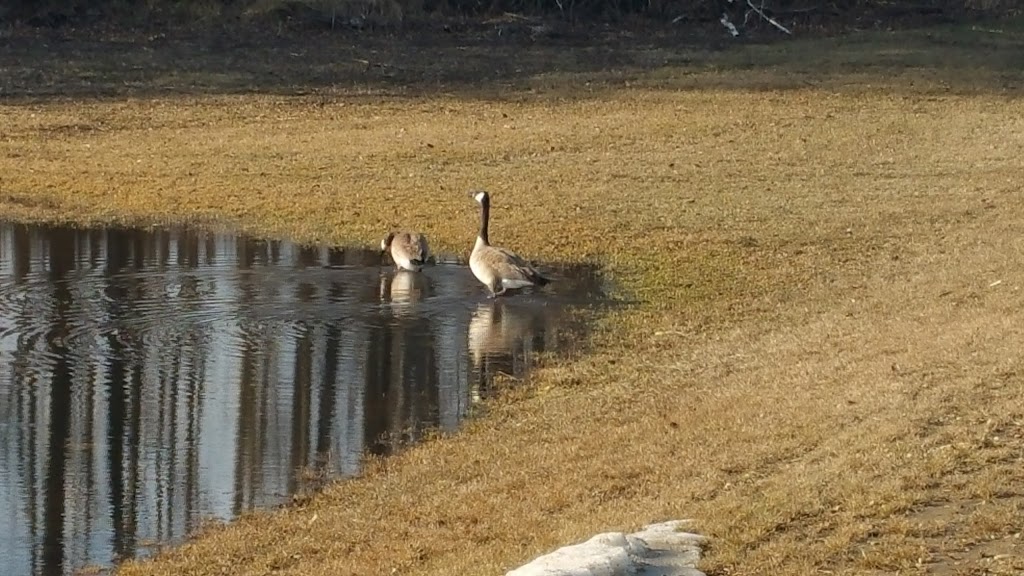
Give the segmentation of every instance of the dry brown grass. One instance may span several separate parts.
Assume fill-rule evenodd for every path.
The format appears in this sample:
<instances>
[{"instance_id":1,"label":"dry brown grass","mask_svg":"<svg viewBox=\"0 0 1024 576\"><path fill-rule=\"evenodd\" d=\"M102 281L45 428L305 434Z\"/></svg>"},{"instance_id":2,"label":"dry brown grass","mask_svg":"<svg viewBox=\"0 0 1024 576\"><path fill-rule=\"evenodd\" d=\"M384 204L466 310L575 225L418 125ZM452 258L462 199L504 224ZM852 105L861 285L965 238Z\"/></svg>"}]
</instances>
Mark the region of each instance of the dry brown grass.
<instances>
[{"instance_id":1,"label":"dry brown grass","mask_svg":"<svg viewBox=\"0 0 1024 576\"><path fill-rule=\"evenodd\" d=\"M659 68L636 74L630 88L609 79L594 87L545 76L525 81L536 89L489 100L450 91L372 100L335 90L313 96L223 95L31 102L0 107L0 209L15 218L87 222L193 220L313 241L372 243L389 225L418 225L438 248L469 252L477 216L466 190L483 185L494 191L494 239L536 259L602 260L624 291L643 300L639 307L615 313L600 326L593 353L570 364L546 366L526 387L514 388L457 436L428 441L292 508L249 515L151 561L124 565L121 574L496 574L565 542L669 518L692 517L713 540L703 566L712 574L1008 573L1019 568L1024 430L1024 242L1020 176L1024 171L1024 102L1019 97L1021 68L976 68L975 84L955 91L945 84L952 56L930 42L933 60L860 69L851 75L784 69L777 48L762 48L786 90L765 90L763 72ZM803 46L809 58L824 46L855 50L834 40ZM721 57L757 61L757 47ZM906 53L921 57L925 48L908 44Z\"/></svg>"}]
</instances>

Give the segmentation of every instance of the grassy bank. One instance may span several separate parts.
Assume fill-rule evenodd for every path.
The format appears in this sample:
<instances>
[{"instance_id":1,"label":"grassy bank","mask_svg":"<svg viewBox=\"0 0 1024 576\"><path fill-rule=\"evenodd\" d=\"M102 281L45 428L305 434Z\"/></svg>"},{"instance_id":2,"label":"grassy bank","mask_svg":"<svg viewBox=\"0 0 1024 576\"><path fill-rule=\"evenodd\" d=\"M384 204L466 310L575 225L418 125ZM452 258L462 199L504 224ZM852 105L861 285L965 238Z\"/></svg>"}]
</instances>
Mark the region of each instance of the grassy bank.
<instances>
[{"instance_id":1,"label":"grassy bank","mask_svg":"<svg viewBox=\"0 0 1024 576\"><path fill-rule=\"evenodd\" d=\"M503 45L486 38L466 48L451 40L429 53L416 44L338 44L329 57L249 46L216 59L180 39L144 46L116 44L79 60L27 43L7 46L5 99L0 111L0 210L14 219L89 222L195 221L310 241L373 244L389 225L416 225L441 249L469 253L478 216L465 191L482 185L494 192L492 239L536 260L600 260L640 307L615 313L601 325L593 353L571 364L548 366L456 436L424 443L291 509L248 515L152 561L126 564L121 574L497 574L559 545L602 531L684 516L713 539L702 568L714 574L1020 573L1024 438L1024 247L1020 176L1024 171L1024 109L1019 28L923 31L713 51L627 41L618 47ZM349 70L350 59L384 64Z\"/></svg>"}]
</instances>

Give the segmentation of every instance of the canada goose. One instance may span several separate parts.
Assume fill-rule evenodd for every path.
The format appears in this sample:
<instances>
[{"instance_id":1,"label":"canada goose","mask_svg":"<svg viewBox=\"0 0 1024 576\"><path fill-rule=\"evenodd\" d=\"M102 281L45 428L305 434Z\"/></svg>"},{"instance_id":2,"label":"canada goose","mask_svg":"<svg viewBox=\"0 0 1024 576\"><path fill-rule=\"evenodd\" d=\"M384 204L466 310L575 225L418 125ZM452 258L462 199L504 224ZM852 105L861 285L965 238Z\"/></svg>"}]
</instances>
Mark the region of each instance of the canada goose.
<instances>
[{"instance_id":1,"label":"canada goose","mask_svg":"<svg viewBox=\"0 0 1024 576\"><path fill-rule=\"evenodd\" d=\"M381 242L381 253L389 252L397 268L415 272L420 270L426 262L429 255L429 251L426 239L421 233L401 231L402 232L390 232Z\"/></svg>"},{"instance_id":2,"label":"canada goose","mask_svg":"<svg viewBox=\"0 0 1024 576\"><path fill-rule=\"evenodd\" d=\"M511 289L517 289L529 286L543 286L551 281L542 275L527 262L511 251L490 245L488 231L490 204L489 193L481 190L473 193L473 197L481 206L481 226L470 259L470 267L475 277L489 288L492 298L502 294Z\"/></svg>"}]
</instances>

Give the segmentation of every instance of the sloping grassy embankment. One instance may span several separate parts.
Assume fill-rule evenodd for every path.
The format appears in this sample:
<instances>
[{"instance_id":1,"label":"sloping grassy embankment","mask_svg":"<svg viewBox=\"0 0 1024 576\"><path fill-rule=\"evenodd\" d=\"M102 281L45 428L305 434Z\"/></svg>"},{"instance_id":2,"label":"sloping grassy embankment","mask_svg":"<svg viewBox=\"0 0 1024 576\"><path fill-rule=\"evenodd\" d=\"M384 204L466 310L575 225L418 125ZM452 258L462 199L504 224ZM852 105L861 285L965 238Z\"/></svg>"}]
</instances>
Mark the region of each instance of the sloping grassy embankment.
<instances>
[{"instance_id":1,"label":"sloping grassy embankment","mask_svg":"<svg viewBox=\"0 0 1024 576\"><path fill-rule=\"evenodd\" d=\"M32 61L7 62L9 98L0 106L0 211L14 218L90 222L199 221L310 241L373 243L391 225L417 225L441 248L469 252L478 216L465 191L481 185L494 193L493 239L537 260L602 260L623 290L644 303L605 319L587 357L547 367L455 436L422 444L296 507L247 516L150 561L124 565L127 576L242 574L496 574L562 544L600 532L672 518L693 518L712 541L703 568L713 574L912 573L1019 573L1024 567L1020 534L1024 455L1024 203L1020 202L1024 141L1020 30L1003 28L875 34L728 50L636 49L627 61L584 66L593 52L558 47L467 53L373 56L403 73L507 59L528 68L545 50L560 72L537 70L507 82L472 89L447 76L403 90L372 68L349 83L308 87L333 70L330 62L281 56L279 77L299 74L306 87L242 93L262 80L253 69L204 71L201 52L192 60L162 45L136 58L179 58L145 68L155 75L90 97L81 75L100 88L120 69L71 60L38 62L39 76L19 75Z\"/></svg>"}]
</instances>

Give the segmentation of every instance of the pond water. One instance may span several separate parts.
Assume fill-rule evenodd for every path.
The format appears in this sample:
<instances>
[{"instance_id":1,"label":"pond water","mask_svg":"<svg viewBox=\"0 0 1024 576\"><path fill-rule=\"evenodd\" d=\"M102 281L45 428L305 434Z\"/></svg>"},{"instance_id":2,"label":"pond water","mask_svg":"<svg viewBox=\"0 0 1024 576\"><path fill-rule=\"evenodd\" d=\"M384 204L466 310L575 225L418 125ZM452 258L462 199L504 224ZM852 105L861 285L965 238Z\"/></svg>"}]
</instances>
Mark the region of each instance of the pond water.
<instances>
[{"instance_id":1,"label":"pond water","mask_svg":"<svg viewBox=\"0 0 1024 576\"><path fill-rule=\"evenodd\" d=\"M319 480L357 474L365 453L386 454L431 429L454 430L497 373L524 377L535 353L568 351L585 337L587 319L596 315L606 287L595 268L546 266L556 281L541 291L491 300L463 263L444 257L421 273L396 273L375 250L313 247L191 230L79 229L0 224L0 575L62 575L152 553L161 545L177 543L207 519L228 520L247 510L281 504Z\"/></svg>"}]
</instances>

